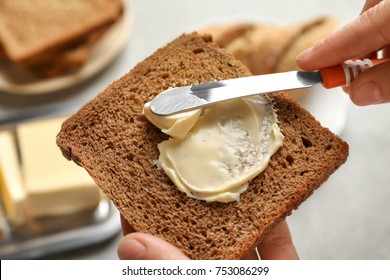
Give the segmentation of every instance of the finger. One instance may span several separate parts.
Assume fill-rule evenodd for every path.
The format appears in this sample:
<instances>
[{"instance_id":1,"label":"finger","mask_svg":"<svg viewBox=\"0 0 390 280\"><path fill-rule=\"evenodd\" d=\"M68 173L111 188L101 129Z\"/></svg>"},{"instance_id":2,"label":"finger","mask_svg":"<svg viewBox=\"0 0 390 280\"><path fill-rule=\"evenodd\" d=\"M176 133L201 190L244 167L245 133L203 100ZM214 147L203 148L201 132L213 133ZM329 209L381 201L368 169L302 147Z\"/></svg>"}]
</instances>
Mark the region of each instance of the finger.
<instances>
[{"instance_id":1,"label":"finger","mask_svg":"<svg viewBox=\"0 0 390 280\"><path fill-rule=\"evenodd\" d=\"M290 260L299 259L299 257L292 240L291 234L286 221L283 221L274 228L271 233L267 235L258 247L261 259L266 260Z\"/></svg>"},{"instance_id":2,"label":"finger","mask_svg":"<svg viewBox=\"0 0 390 280\"><path fill-rule=\"evenodd\" d=\"M344 27L334 32L311 48L306 50L297 56L297 63L303 70L314 70L342 63L343 61L354 58L361 57L373 51L377 51L383 48L390 43L390 30L388 20L390 17L390 1L385 0L375 6L370 8L355 20L348 24Z\"/></svg>"},{"instance_id":3,"label":"finger","mask_svg":"<svg viewBox=\"0 0 390 280\"><path fill-rule=\"evenodd\" d=\"M390 84L388 80L390 76L390 62L386 62L388 63L383 63L376 66L367 70L358 76L358 78L354 81L351 84L347 89L350 95L351 100L356 104L361 106L377 104L390 102Z\"/></svg>"},{"instance_id":4,"label":"finger","mask_svg":"<svg viewBox=\"0 0 390 280\"><path fill-rule=\"evenodd\" d=\"M368 10L370 8L380 3L383 0L367 0L361 12L361 14Z\"/></svg>"},{"instance_id":5,"label":"finger","mask_svg":"<svg viewBox=\"0 0 390 280\"><path fill-rule=\"evenodd\" d=\"M381 2L383 0L367 0L360 14L362 14L366 11L372 7L373 7ZM371 52L367 54L366 54L361 57L358 57L362 59L367 58L373 59L378 58L378 53L376 50Z\"/></svg>"},{"instance_id":6,"label":"finger","mask_svg":"<svg viewBox=\"0 0 390 280\"><path fill-rule=\"evenodd\" d=\"M148 234L142 233L132 233L127 235L120 241L117 252L120 259L127 260L180 260L189 259L184 253L177 248L171 244L157 237Z\"/></svg>"}]
</instances>

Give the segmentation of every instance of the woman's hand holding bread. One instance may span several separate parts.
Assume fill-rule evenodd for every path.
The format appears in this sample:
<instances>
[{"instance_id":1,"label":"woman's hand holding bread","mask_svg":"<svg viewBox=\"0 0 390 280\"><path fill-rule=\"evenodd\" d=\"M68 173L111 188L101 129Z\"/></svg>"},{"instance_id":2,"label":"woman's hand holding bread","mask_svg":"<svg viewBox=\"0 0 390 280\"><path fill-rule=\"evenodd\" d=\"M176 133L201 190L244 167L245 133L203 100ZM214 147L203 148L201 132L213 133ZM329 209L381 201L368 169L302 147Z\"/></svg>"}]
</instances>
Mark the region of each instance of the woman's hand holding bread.
<instances>
[{"instance_id":1,"label":"woman's hand holding bread","mask_svg":"<svg viewBox=\"0 0 390 280\"><path fill-rule=\"evenodd\" d=\"M384 57L390 57L390 0L367 0L360 16L353 21L324 39L317 44L301 53L297 58L297 62L300 67L305 70L314 70L337 64L349 59L376 56L378 51L382 49ZM390 85L389 81L390 71L390 62L387 62L370 69L364 72L345 89L354 103L360 106L390 102Z\"/></svg>"},{"instance_id":2,"label":"woman's hand holding bread","mask_svg":"<svg viewBox=\"0 0 390 280\"><path fill-rule=\"evenodd\" d=\"M163 260L182 260L189 259L181 250L169 243L157 237L147 234L134 232L127 222L122 217L121 219L123 232L125 236L119 243L118 252L119 259L136 260L154 260L158 259ZM267 235L257 248L261 259L286 259L299 259L297 252L294 246L290 232L286 221L283 221L276 226L271 233ZM250 255L247 256L247 259L258 259L256 251L252 251Z\"/></svg>"}]
</instances>

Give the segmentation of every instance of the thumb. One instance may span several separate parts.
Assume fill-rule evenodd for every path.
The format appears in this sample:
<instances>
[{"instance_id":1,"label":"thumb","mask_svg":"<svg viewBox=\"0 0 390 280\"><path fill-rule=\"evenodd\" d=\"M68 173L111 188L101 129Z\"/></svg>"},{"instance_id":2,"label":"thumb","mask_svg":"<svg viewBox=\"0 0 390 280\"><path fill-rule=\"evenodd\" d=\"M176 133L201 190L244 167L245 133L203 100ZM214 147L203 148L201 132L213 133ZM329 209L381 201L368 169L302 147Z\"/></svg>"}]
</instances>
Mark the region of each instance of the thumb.
<instances>
[{"instance_id":1,"label":"thumb","mask_svg":"<svg viewBox=\"0 0 390 280\"><path fill-rule=\"evenodd\" d=\"M384 103L390 102L390 85L389 81L390 73L390 62L386 62L375 66L367 70L358 76L356 80L351 83L350 87L345 90L350 94L351 100L356 104L361 106Z\"/></svg>"},{"instance_id":2,"label":"thumb","mask_svg":"<svg viewBox=\"0 0 390 280\"><path fill-rule=\"evenodd\" d=\"M157 237L148 234L142 233L132 233L123 237L119 244L118 249L118 255L120 259L125 260L180 260L189 259L183 252L171 244Z\"/></svg>"}]
</instances>

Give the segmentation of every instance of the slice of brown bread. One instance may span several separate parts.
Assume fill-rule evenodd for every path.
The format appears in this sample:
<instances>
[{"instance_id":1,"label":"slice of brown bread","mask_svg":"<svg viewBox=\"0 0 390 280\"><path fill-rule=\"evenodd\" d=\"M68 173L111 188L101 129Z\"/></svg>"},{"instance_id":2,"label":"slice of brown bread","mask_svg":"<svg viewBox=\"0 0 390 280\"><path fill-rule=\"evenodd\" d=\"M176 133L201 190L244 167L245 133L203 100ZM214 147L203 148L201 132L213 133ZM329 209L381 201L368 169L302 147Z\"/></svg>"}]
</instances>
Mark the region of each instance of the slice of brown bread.
<instances>
[{"instance_id":1,"label":"slice of brown bread","mask_svg":"<svg viewBox=\"0 0 390 280\"><path fill-rule=\"evenodd\" d=\"M283 93L270 94L278 115L285 140L283 145L272 158L265 171L252 180L247 191L242 194L240 202L224 203L215 202L211 203L190 198L176 188L163 171L156 167L155 163L159 155L157 144L168 137L147 121L142 112L143 105L166 88L250 75L249 71L231 55L212 42L210 37L193 34L181 36L140 63L132 70L110 86L63 123L56 141L66 158L72 159L87 170L104 192L115 204L124 217L136 231L149 233L160 237L180 248L192 259L241 259L279 222L296 208L346 160L348 153L348 145L321 125L304 109Z\"/></svg>"},{"instance_id":2,"label":"slice of brown bread","mask_svg":"<svg viewBox=\"0 0 390 280\"><path fill-rule=\"evenodd\" d=\"M83 38L80 38L77 43L76 43L71 46L67 46L43 53L33 57L20 66L31 71L35 74L41 77L55 77L63 74L70 73L79 69L88 61L91 52L94 45L113 24L110 23L95 30Z\"/></svg>"},{"instance_id":3,"label":"slice of brown bread","mask_svg":"<svg viewBox=\"0 0 390 280\"><path fill-rule=\"evenodd\" d=\"M116 20L122 12L122 0L90 0L86 1L72 0L59 0L55 1L47 0L2 0L0 3L0 40L9 59L19 63L23 63L36 56L57 48L62 48L73 43L93 31Z\"/></svg>"}]
</instances>

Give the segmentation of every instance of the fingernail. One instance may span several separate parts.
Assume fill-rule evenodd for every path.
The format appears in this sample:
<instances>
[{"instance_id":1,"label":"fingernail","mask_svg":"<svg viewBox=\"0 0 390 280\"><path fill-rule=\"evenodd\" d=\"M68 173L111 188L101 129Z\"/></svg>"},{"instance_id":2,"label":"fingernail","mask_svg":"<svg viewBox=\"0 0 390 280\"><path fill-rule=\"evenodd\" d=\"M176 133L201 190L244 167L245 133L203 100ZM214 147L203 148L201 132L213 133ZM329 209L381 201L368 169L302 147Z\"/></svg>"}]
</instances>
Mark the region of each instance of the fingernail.
<instances>
[{"instance_id":1,"label":"fingernail","mask_svg":"<svg viewBox=\"0 0 390 280\"><path fill-rule=\"evenodd\" d=\"M342 89L345 93L349 95L350 93L350 87L348 86L343 86Z\"/></svg>"},{"instance_id":2,"label":"fingernail","mask_svg":"<svg viewBox=\"0 0 390 280\"><path fill-rule=\"evenodd\" d=\"M146 252L146 248L142 243L137 240L133 239L127 239L129 240L124 240L122 244L121 245L121 249L118 253L120 259L135 260L140 260L145 256Z\"/></svg>"},{"instance_id":3,"label":"fingernail","mask_svg":"<svg viewBox=\"0 0 390 280\"><path fill-rule=\"evenodd\" d=\"M365 105L378 104L382 103L385 101L382 94L380 90L375 83L371 82L367 82L362 84L362 85L355 89L355 92L353 92L351 97L354 103L358 105L365 106Z\"/></svg>"},{"instance_id":4,"label":"fingernail","mask_svg":"<svg viewBox=\"0 0 390 280\"><path fill-rule=\"evenodd\" d=\"M302 61L303 60L304 60L309 56L312 51L313 47L311 47L303 51L297 55L296 60Z\"/></svg>"}]
</instances>

